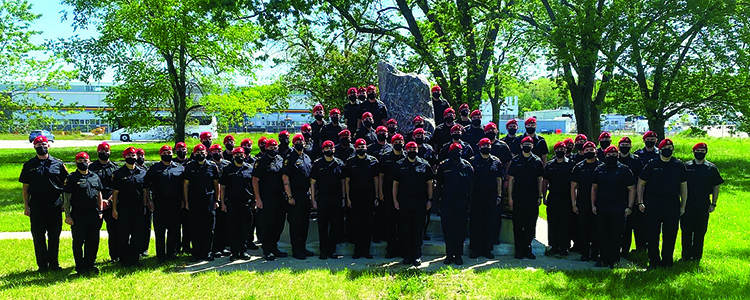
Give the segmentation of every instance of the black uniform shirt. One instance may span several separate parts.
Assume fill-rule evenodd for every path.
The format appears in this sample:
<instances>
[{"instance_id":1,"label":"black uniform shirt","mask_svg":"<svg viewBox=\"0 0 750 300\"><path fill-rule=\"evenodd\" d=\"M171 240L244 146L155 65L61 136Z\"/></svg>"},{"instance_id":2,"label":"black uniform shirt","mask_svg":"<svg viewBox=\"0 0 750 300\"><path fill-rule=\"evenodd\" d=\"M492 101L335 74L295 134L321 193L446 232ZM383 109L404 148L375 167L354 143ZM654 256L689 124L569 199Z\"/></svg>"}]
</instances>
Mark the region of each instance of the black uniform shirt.
<instances>
[{"instance_id":1,"label":"black uniform shirt","mask_svg":"<svg viewBox=\"0 0 750 300\"><path fill-rule=\"evenodd\" d=\"M438 163L438 159L437 154L434 149L431 145L425 143L418 147L418 157L425 159L430 166L435 165Z\"/></svg>"},{"instance_id":2,"label":"black uniform shirt","mask_svg":"<svg viewBox=\"0 0 750 300\"><path fill-rule=\"evenodd\" d=\"M515 193L521 192L527 193L530 191L521 191L526 190L537 191L541 194L538 190L538 177L543 177L544 173L544 167L541 160L538 156L532 154L528 158L522 155L518 155L512 160L507 174L514 177L513 188Z\"/></svg>"},{"instance_id":3,"label":"black uniform shirt","mask_svg":"<svg viewBox=\"0 0 750 300\"><path fill-rule=\"evenodd\" d=\"M253 200L253 192L252 181L253 165L246 163L239 167L232 163L232 164L224 168L223 172L219 180L220 184L225 187L225 201L229 203L247 203Z\"/></svg>"},{"instance_id":4,"label":"black uniform shirt","mask_svg":"<svg viewBox=\"0 0 750 300\"><path fill-rule=\"evenodd\" d=\"M511 152L514 156L519 154L521 153L521 149L515 149L511 147L515 144L515 142L518 138L519 140L519 136L517 135L513 137L506 135L506 136L502 138L502 141L506 143L509 147Z\"/></svg>"},{"instance_id":5,"label":"black uniform shirt","mask_svg":"<svg viewBox=\"0 0 750 300\"><path fill-rule=\"evenodd\" d=\"M255 191L256 193L260 192L261 200L267 201L272 199L265 200L268 197L283 197L284 193L282 176L283 160L280 156L277 155L272 158L267 155L265 155L258 160L257 160L252 172L252 176L258 178L260 191Z\"/></svg>"},{"instance_id":6,"label":"black uniform shirt","mask_svg":"<svg viewBox=\"0 0 750 300\"><path fill-rule=\"evenodd\" d=\"M546 164L544 179L548 181L549 187L548 185L549 196L547 197L549 205L570 205L571 173L575 165L575 164L572 160L565 158L563 162L559 162L556 158Z\"/></svg>"},{"instance_id":7,"label":"black uniform shirt","mask_svg":"<svg viewBox=\"0 0 750 300\"><path fill-rule=\"evenodd\" d=\"M358 119L366 112L370 112L373 116L373 128L383 125L388 119L388 111L385 105L382 101L378 100L377 99L374 103L367 100L359 104L359 108Z\"/></svg>"},{"instance_id":8,"label":"black uniform shirt","mask_svg":"<svg viewBox=\"0 0 750 300\"><path fill-rule=\"evenodd\" d=\"M371 128L366 128L365 126L361 126L356 132L354 139L355 141L360 138L364 139L365 140L367 145L369 145L376 142L377 141L377 137L375 133L375 130Z\"/></svg>"},{"instance_id":9,"label":"black uniform shirt","mask_svg":"<svg viewBox=\"0 0 750 300\"><path fill-rule=\"evenodd\" d=\"M323 141L322 138L322 128L326 125L325 121L321 121L320 125L317 121L313 121L310 125L312 130L311 134L313 135L311 137L313 141L313 152L317 152L321 151L320 147Z\"/></svg>"},{"instance_id":10,"label":"black uniform shirt","mask_svg":"<svg viewBox=\"0 0 750 300\"><path fill-rule=\"evenodd\" d=\"M114 172L119 168L115 163L110 160L105 164L103 164L98 160L92 162L89 166L89 171L96 173L99 177L103 185L102 196L105 201L112 195L112 181Z\"/></svg>"},{"instance_id":11,"label":"black uniform shirt","mask_svg":"<svg viewBox=\"0 0 750 300\"><path fill-rule=\"evenodd\" d=\"M353 145L349 144L351 145L347 148L343 148L340 144L337 144L334 148L334 157L335 157L343 161L347 161L350 157L354 156L355 151Z\"/></svg>"},{"instance_id":12,"label":"black uniform shirt","mask_svg":"<svg viewBox=\"0 0 750 300\"><path fill-rule=\"evenodd\" d=\"M500 159L492 155L485 159L479 154L473 157L469 160L474 170L474 195L484 195L497 196L497 178L502 178L506 175Z\"/></svg>"},{"instance_id":13,"label":"black uniform shirt","mask_svg":"<svg viewBox=\"0 0 750 300\"><path fill-rule=\"evenodd\" d=\"M131 171L125 164L113 174L113 189L118 191L117 204L118 209L129 208L142 208L144 204L143 201L143 190L145 188L145 180L146 170L136 166Z\"/></svg>"},{"instance_id":14,"label":"black uniform shirt","mask_svg":"<svg viewBox=\"0 0 750 300\"><path fill-rule=\"evenodd\" d=\"M455 122L460 125L464 127L471 125L471 119L467 119L466 121L461 120L460 115Z\"/></svg>"},{"instance_id":15,"label":"black uniform shirt","mask_svg":"<svg viewBox=\"0 0 750 300\"><path fill-rule=\"evenodd\" d=\"M353 103L349 102L344 107L343 115L344 117L347 129L354 132L357 128L357 121L361 114L357 115L359 112L359 103L357 102ZM330 141L335 141L337 137L333 137L335 138ZM338 132L335 133L338 134Z\"/></svg>"},{"instance_id":16,"label":"black uniform shirt","mask_svg":"<svg viewBox=\"0 0 750 300\"><path fill-rule=\"evenodd\" d=\"M492 143L490 153L495 156L501 160L503 164L507 164L511 161L513 157L513 153L510 151L510 147L504 141L499 139L495 139Z\"/></svg>"},{"instance_id":17,"label":"black uniform shirt","mask_svg":"<svg viewBox=\"0 0 750 300\"><path fill-rule=\"evenodd\" d=\"M646 181L644 193L647 197L643 201L648 201L649 198L660 198L660 196L676 196L680 195L681 188L680 187L681 183L687 181L687 171L685 166L682 162L672 156L668 162L664 162L660 158L652 160L646 165L640 175L640 179ZM649 196L657 196L655 197L648 197Z\"/></svg>"},{"instance_id":18,"label":"black uniform shirt","mask_svg":"<svg viewBox=\"0 0 750 300\"><path fill-rule=\"evenodd\" d=\"M573 169L570 176L570 181L577 183L577 195L576 202L579 208L583 209L591 207L591 189L593 182L595 169L603 163L596 161L589 163L585 160L576 164Z\"/></svg>"},{"instance_id":19,"label":"black uniform shirt","mask_svg":"<svg viewBox=\"0 0 750 300\"><path fill-rule=\"evenodd\" d=\"M173 161L166 165L161 162L154 164L146 173L145 187L149 188L155 200L155 204L158 205L163 201L178 201L182 199L183 175L185 168L179 163Z\"/></svg>"},{"instance_id":20,"label":"black uniform shirt","mask_svg":"<svg viewBox=\"0 0 750 300\"><path fill-rule=\"evenodd\" d=\"M394 168L397 162L402 159L406 157L404 151L399 155L396 154L395 151L390 151L381 157L379 165L379 171L383 176L383 194L386 199L392 199L392 190L393 184Z\"/></svg>"},{"instance_id":21,"label":"black uniform shirt","mask_svg":"<svg viewBox=\"0 0 750 300\"><path fill-rule=\"evenodd\" d=\"M71 193L71 217L75 219L78 218L87 218L97 217L100 212L99 208L99 193L103 188L101 181L96 173L90 172L83 174L77 171L69 175L64 187L64 193Z\"/></svg>"},{"instance_id":22,"label":"black uniform shirt","mask_svg":"<svg viewBox=\"0 0 750 300\"><path fill-rule=\"evenodd\" d=\"M441 199L443 207L455 205L463 206L468 204L469 192L474 182L474 171L470 163L464 159L460 159L458 162L448 159L441 162L438 167L435 177L440 187ZM458 207L452 206L458 209L466 209L463 207Z\"/></svg>"},{"instance_id":23,"label":"black uniform shirt","mask_svg":"<svg viewBox=\"0 0 750 300\"><path fill-rule=\"evenodd\" d=\"M60 196L63 190L65 180L69 174L62 161L49 155L47 159L41 160L36 156L24 163L18 181L25 184L29 184L28 192L29 194L29 207L52 207L61 205Z\"/></svg>"},{"instance_id":24,"label":"black uniform shirt","mask_svg":"<svg viewBox=\"0 0 750 300\"><path fill-rule=\"evenodd\" d=\"M463 128L463 134L461 139L469 144L473 148L474 153L478 153L478 141L485 137L484 131L482 127L474 127L470 125Z\"/></svg>"},{"instance_id":25,"label":"black uniform shirt","mask_svg":"<svg viewBox=\"0 0 750 300\"><path fill-rule=\"evenodd\" d=\"M629 186L634 186L636 182L635 178L629 168L625 164L619 163L613 167L606 164L602 164L595 169L592 183L597 184L597 198L596 202L597 210L615 213L618 212L623 212L628 205Z\"/></svg>"},{"instance_id":26,"label":"black uniform shirt","mask_svg":"<svg viewBox=\"0 0 750 300\"><path fill-rule=\"evenodd\" d=\"M545 138L537 134L532 137L533 143L532 153L539 157L546 156L549 152L549 150ZM511 151L516 154L521 154L522 148L521 142L525 136L529 136L528 134L524 134L524 135L514 140L513 144L510 143Z\"/></svg>"},{"instance_id":27,"label":"black uniform shirt","mask_svg":"<svg viewBox=\"0 0 750 300\"><path fill-rule=\"evenodd\" d=\"M636 155L631 153L627 157L621 156L619 157L618 161L628 166L631 171L636 179L639 177L641 172L643 168L643 165L641 160L639 156Z\"/></svg>"},{"instance_id":28,"label":"black uniform shirt","mask_svg":"<svg viewBox=\"0 0 750 300\"><path fill-rule=\"evenodd\" d=\"M468 159L474 156L473 148L466 142L462 140L459 140L458 143L462 145L461 154L461 158ZM444 144L441 148L440 152L437 159L441 162L449 158L449 152L450 146L455 142L451 141Z\"/></svg>"},{"instance_id":29,"label":"black uniform shirt","mask_svg":"<svg viewBox=\"0 0 750 300\"><path fill-rule=\"evenodd\" d=\"M432 102L432 103L434 111L434 118L435 124L440 124L444 123L444 119L443 117L444 111L450 107L450 104L446 100L441 98L437 102L433 97Z\"/></svg>"},{"instance_id":30,"label":"black uniform shirt","mask_svg":"<svg viewBox=\"0 0 750 300\"><path fill-rule=\"evenodd\" d=\"M380 161L383 156L388 153L392 151L393 149L391 144L387 142L381 145L380 143L376 142L367 146L367 154L372 156L379 160Z\"/></svg>"},{"instance_id":31,"label":"black uniform shirt","mask_svg":"<svg viewBox=\"0 0 750 300\"><path fill-rule=\"evenodd\" d=\"M294 150L284 162L281 173L289 177L290 184L290 188L293 193L301 192L302 193L307 193L310 186L310 178L309 178L312 166L312 162L308 155L302 153L301 155Z\"/></svg>"},{"instance_id":32,"label":"black uniform shirt","mask_svg":"<svg viewBox=\"0 0 750 300\"><path fill-rule=\"evenodd\" d=\"M435 129L433 134L430 140L431 145L434 148L439 149L446 143L452 140L450 131L453 125L448 125L444 123L440 123Z\"/></svg>"},{"instance_id":33,"label":"black uniform shirt","mask_svg":"<svg viewBox=\"0 0 750 300\"><path fill-rule=\"evenodd\" d=\"M576 165L577 164L585 160L585 157L582 152L579 152L572 155L573 161Z\"/></svg>"},{"instance_id":34,"label":"black uniform shirt","mask_svg":"<svg viewBox=\"0 0 750 300\"><path fill-rule=\"evenodd\" d=\"M646 148L643 148L638 150L634 153L639 156L642 162L642 165L645 167L650 161L655 159L659 159L660 155L658 148L654 148L654 150L652 151L647 151Z\"/></svg>"},{"instance_id":35,"label":"black uniform shirt","mask_svg":"<svg viewBox=\"0 0 750 300\"><path fill-rule=\"evenodd\" d=\"M338 201L343 198L342 191L342 187L341 182L344 177L344 161L334 157L332 161L326 161L325 158L319 158L313 165L310 174L310 178L316 180L316 198L319 201L323 199Z\"/></svg>"},{"instance_id":36,"label":"black uniform shirt","mask_svg":"<svg viewBox=\"0 0 750 300\"><path fill-rule=\"evenodd\" d=\"M335 143L338 141L338 135L344 128L339 124L335 124L331 122L322 127L320 137L321 137L320 141L321 143L327 140L329 140ZM356 117L354 120L356 126Z\"/></svg>"},{"instance_id":37,"label":"black uniform shirt","mask_svg":"<svg viewBox=\"0 0 750 300\"><path fill-rule=\"evenodd\" d=\"M361 158L357 156L353 156L346 161L345 168L345 175L349 180L350 195L353 196L363 195L365 197L375 196L375 187L373 178L375 178L379 176L378 160L374 157L366 154L365 157Z\"/></svg>"},{"instance_id":38,"label":"black uniform shirt","mask_svg":"<svg viewBox=\"0 0 750 300\"><path fill-rule=\"evenodd\" d=\"M686 163L688 182L688 200L686 206L686 210L698 210L707 212L710 204L710 196L712 193L714 187L723 183L724 181L717 168L713 163L706 161L702 164L697 164L694 159Z\"/></svg>"},{"instance_id":39,"label":"black uniform shirt","mask_svg":"<svg viewBox=\"0 0 750 300\"><path fill-rule=\"evenodd\" d=\"M214 180L218 180L220 176L219 167L212 161L206 160L202 165L195 161L190 162L185 168L183 176L185 180L189 180L188 193L188 200L191 204L193 203L211 205L215 199L212 195L216 193L214 184Z\"/></svg>"},{"instance_id":40,"label":"black uniform shirt","mask_svg":"<svg viewBox=\"0 0 750 300\"><path fill-rule=\"evenodd\" d=\"M413 163L407 158L402 159L397 162L394 171L394 182L399 182L397 198L401 210L408 209L424 209L428 198L426 182L434 179L434 174L430 165L425 159L418 157Z\"/></svg>"}]
</instances>

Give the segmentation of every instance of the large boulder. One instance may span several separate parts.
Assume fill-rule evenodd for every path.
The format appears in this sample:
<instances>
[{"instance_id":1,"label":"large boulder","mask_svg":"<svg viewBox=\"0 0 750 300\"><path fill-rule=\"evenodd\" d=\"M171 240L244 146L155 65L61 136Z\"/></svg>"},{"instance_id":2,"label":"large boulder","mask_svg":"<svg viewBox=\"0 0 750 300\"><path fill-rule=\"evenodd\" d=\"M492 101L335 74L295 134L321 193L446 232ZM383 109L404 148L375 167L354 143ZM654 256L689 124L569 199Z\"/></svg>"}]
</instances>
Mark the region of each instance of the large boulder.
<instances>
[{"instance_id":1,"label":"large boulder","mask_svg":"<svg viewBox=\"0 0 750 300\"><path fill-rule=\"evenodd\" d=\"M413 131L412 120L416 115L420 115L426 120L425 125L425 129L432 131L434 127L434 110L430 98L430 85L425 77L414 73L404 73L398 70L393 65L381 60L378 64L378 87L381 99L388 109L389 117L395 119L398 123L399 130L402 134Z\"/></svg>"}]
</instances>

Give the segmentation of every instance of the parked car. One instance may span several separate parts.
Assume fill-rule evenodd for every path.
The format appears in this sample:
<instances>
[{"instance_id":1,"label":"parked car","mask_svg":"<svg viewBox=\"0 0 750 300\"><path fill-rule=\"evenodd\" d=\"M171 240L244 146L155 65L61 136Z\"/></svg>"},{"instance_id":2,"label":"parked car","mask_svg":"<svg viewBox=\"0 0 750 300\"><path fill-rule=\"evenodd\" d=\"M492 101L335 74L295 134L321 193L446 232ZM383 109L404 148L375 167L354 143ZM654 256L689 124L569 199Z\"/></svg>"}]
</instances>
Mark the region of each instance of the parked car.
<instances>
[{"instance_id":1,"label":"parked car","mask_svg":"<svg viewBox=\"0 0 750 300\"><path fill-rule=\"evenodd\" d=\"M54 142L55 138L53 134L47 130L32 130L29 135L29 142L32 143L35 138L41 135L46 136L47 138L50 142Z\"/></svg>"}]
</instances>

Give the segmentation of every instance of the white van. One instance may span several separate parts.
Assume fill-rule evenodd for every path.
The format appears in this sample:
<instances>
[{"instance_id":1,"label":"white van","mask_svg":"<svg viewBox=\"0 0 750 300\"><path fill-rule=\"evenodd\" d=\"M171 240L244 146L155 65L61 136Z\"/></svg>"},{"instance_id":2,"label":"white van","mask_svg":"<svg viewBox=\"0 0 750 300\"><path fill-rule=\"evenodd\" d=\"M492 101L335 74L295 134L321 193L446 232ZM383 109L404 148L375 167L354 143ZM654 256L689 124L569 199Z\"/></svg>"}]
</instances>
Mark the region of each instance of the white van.
<instances>
[{"instance_id":1,"label":"white van","mask_svg":"<svg viewBox=\"0 0 750 300\"><path fill-rule=\"evenodd\" d=\"M173 138L174 132L172 125L162 125L158 126L155 126L149 129L141 131L131 130L125 127L116 130L111 133L111 141L118 141L126 142L139 141L170 140ZM200 133L207 131L212 133L213 136L218 136L217 129L217 122L216 117L213 116L198 115L188 117L185 133L186 137L190 137L199 138Z\"/></svg>"}]
</instances>

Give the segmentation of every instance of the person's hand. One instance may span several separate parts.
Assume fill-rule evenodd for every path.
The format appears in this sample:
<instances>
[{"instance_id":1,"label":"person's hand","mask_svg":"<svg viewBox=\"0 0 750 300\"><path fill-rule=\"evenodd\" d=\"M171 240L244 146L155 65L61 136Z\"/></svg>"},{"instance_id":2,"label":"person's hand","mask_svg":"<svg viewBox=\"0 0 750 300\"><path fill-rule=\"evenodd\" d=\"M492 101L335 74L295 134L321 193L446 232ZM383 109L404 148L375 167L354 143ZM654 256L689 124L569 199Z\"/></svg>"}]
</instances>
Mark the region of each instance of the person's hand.
<instances>
[{"instance_id":1,"label":"person's hand","mask_svg":"<svg viewBox=\"0 0 750 300\"><path fill-rule=\"evenodd\" d=\"M511 210L514 206L514 202L512 197L509 197L509 199L508 203L511 208Z\"/></svg>"},{"instance_id":2,"label":"person's hand","mask_svg":"<svg viewBox=\"0 0 750 300\"><path fill-rule=\"evenodd\" d=\"M496 204L495 204L496 206L500 204L501 202L501 198L502 200L501 196L498 196L496 200Z\"/></svg>"},{"instance_id":3,"label":"person's hand","mask_svg":"<svg viewBox=\"0 0 750 300\"><path fill-rule=\"evenodd\" d=\"M103 217L103 213L100 213L98 214L99 216L100 221Z\"/></svg>"},{"instance_id":4,"label":"person's hand","mask_svg":"<svg viewBox=\"0 0 750 300\"><path fill-rule=\"evenodd\" d=\"M296 202L294 198L290 197L288 200L288 204L294 206L296 205Z\"/></svg>"},{"instance_id":5,"label":"person's hand","mask_svg":"<svg viewBox=\"0 0 750 300\"><path fill-rule=\"evenodd\" d=\"M103 201L102 200L101 210L105 210L110 207L110 202L107 200Z\"/></svg>"},{"instance_id":6,"label":"person's hand","mask_svg":"<svg viewBox=\"0 0 750 300\"><path fill-rule=\"evenodd\" d=\"M218 209L220 205L219 206L219 202L214 202L214 209Z\"/></svg>"},{"instance_id":7,"label":"person's hand","mask_svg":"<svg viewBox=\"0 0 750 300\"><path fill-rule=\"evenodd\" d=\"M346 206L350 208L352 207L352 204L350 200L348 198L346 201Z\"/></svg>"},{"instance_id":8,"label":"person's hand","mask_svg":"<svg viewBox=\"0 0 750 300\"><path fill-rule=\"evenodd\" d=\"M188 202L184 202L184 207L186 210L190 210L189 205L189 203Z\"/></svg>"},{"instance_id":9,"label":"person's hand","mask_svg":"<svg viewBox=\"0 0 750 300\"><path fill-rule=\"evenodd\" d=\"M221 205L221 211L226 212L227 212L227 207L223 202Z\"/></svg>"},{"instance_id":10,"label":"person's hand","mask_svg":"<svg viewBox=\"0 0 750 300\"><path fill-rule=\"evenodd\" d=\"M504 189L507 189L509 185L509 181L507 180L503 180Z\"/></svg>"},{"instance_id":11,"label":"person's hand","mask_svg":"<svg viewBox=\"0 0 750 300\"><path fill-rule=\"evenodd\" d=\"M72 218L68 216L68 217L65 218L65 223L71 226L75 223L74 222Z\"/></svg>"},{"instance_id":12,"label":"person's hand","mask_svg":"<svg viewBox=\"0 0 750 300\"><path fill-rule=\"evenodd\" d=\"M112 211L112 216L114 219L118 219L118 213L114 208Z\"/></svg>"},{"instance_id":13,"label":"person's hand","mask_svg":"<svg viewBox=\"0 0 750 300\"><path fill-rule=\"evenodd\" d=\"M255 205L256 209L263 209L263 203L261 199L260 198L256 198L256 202Z\"/></svg>"},{"instance_id":14,"label":"person's hand","mask_svg":"<svg viewBox=\"0 0 750 300\"><path fill-rule=\"evenodd\" d=\"M537 206L540 206L542 203L542 199L544 198L538 198L537 201ZM545 201L546 203L546 200Z\"/></svg>"},{"instance_id":15,"label":"person's hand","mask_svg":"<svg viewBox=\"0 0 750 300\"><path fill-rule=\"evenodd\" d=\"M573 212L577 214L579 214L579 210L578 210L577 206L573 206L572 209Z\"/></svg>"},{"instance_id":16,"label":"person's hand","mask_svg":"<svg viewBox=\"0 0 750 300\"><path fill-rule=\"evenodd\" d=\"M429 199L426 205L426 210L428 210L429 211L432 207L432 201L429 201Z\"/></svg>"},{"instance_id":17,"label":"person's hand","mask_svg":"<svg viewBox=\"0 0 750 300\"><path fill-rule=\"evenodd\" d=\"M149 201L148 204L148 208L152 211L154 211L154 205L153 201Z\"/></svg>"},{"instance_id":18,"label":"person's hand","mask_svg":"<svg viewBox=\"0 0 750 300\"><path fill-rule=\"evenodd\" d=\"M632 213L632 209L628 208L626 208L625 211L625 215L626 217L630 215Z\"/></svg>"},{"instance_id":19,"label":"person's hand","mask_svg":"<svg viewBox=\"0 0 750 300\"><path fill-rule=\"evenodd\" d=\"M595 215L597 215L597 210L596 206L592 206L592 213Z\"/></svg>"},{"instance_id":20,"label":"person's hand","mask_svg":"<svg viewBox=\"0 0 750 300\"><path fill-rule=\"evenodd\" d=\"M645 213L645 204L642 203L638 205L639 210L643 213L644 211Z\"/></svg>"},{"instance_id":21,"label":"person's hand","mask_svg":"<svg viewBox=\"0 0 750 300\"><path fill-rule=\"evenodd\" d=\"M394 201L394 207L397 211L398 210L400 209L399 202L395 200Z\"/></svg>"},{"instance_id":22,"label":"person's hand","mask_svg":"<svg viewBox=\"0 0 750 300\"><path fill-rule=\"evenodd\" d=\"M379 204L379 202L377 198L375 199L374 200L374 205L376 208Z\"/></svg>"},{"instance_id":23,"label":"person's hand","mask_svg":"<svg viewBox=\"0 0 750 300\"><path fill-rule=\"evenodd\" d=\"M317 203L314 199L313 201L311 201L312 208L317 210Z\"/></svg>"},{"instance_id":24,"label":"person's hand","mask_svg":"<svg viewBox=\"0 0 750 300\"><path fill-rule=\"evenodd\" d=\"M30 217L30 207L25 207L24 211L24 215L28 217Z\"/></svg>"}]
</instances>

